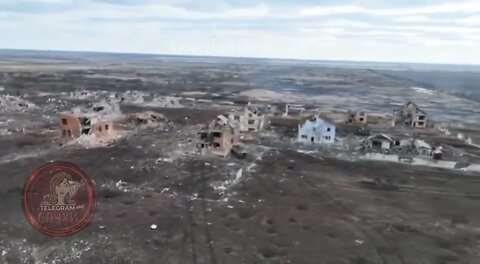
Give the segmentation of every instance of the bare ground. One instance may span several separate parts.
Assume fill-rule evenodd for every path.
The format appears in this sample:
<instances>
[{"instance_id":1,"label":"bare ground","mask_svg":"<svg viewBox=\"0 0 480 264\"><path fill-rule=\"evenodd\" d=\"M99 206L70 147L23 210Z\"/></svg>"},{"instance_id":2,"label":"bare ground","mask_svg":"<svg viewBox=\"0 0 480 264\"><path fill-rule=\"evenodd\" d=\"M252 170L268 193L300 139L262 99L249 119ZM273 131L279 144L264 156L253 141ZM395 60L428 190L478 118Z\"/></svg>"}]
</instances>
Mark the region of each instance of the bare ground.
<instances>
[{"instance_id":1,"label":"bare ground","mask_svg":"<svg viewBox=\"0 0 480 264\"><path fill-rule=\"evenodd\" d=\"M468 174L397 164L369 162L351 162L326 158L316 158L284 148L263 147L245 160L226 159L182 158L170 163L145 159L162 153L161 149L151 147L153 138L148 140L141 135L134 135L110 148L84 149L68 149L61 153L53 152L45 157L29 158L1 164L2 182L0 189L2 218L0 236L1 261L9 263L72 263L233 263L475 263L479 257L478 242L480 237L478 205L480 175ZM99 198L97 212L93 220L83 231L70 237L57 239L42 235L26 222L20 205L22 184L30 170L50 159L60 159L72 161L83 167L95 181ZM243 172L238 182L232 180L241 167ZM224 189L213 188L224 182ZM149 227L153 224L157 225L155 231Z\"/></svg>"}]
</instances>

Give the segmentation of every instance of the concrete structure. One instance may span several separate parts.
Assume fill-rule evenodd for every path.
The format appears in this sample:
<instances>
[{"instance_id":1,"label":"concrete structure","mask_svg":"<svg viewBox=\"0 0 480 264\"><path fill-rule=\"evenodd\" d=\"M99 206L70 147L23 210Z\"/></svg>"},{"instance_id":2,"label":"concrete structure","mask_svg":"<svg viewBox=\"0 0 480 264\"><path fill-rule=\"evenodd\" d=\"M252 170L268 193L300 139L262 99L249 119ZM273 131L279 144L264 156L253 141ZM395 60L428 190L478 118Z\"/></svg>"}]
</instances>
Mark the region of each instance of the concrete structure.
<instances>
[{"instance_id":1,"label":"concrete structure","mask_svg":"<svg viewBox=\"0 0 480 264\"><path fill-rule=\"evenodd\" d=\"M416 104L412 102L408 102L403 108L398 111L394 111L392 121L393 128L399 124L403 124L410 127L419 128L426 128L428 121L426 112L420 109Z\"/></svg>"},{"instance_id":2,"label":"concrete structure","mask_svg":"<svg viewBox=\"0 0 480 264\"><path fill-rule=\"evenodd\" d=\"M367 123L367 116L366 112L362 111L354 111L348 110L348 112L346 114L346 123L362 124L362 125Z\"/></svg>"},{"instance_id":3,"label":"concrete structure","mask_svg":"<svg viewBox=\"0 0 480 264\"><path fill-rule=\"evenodd\" d=\"M240 124L237 120L233 120L228 117L229 116L223 115L218 115L216 119L210 123L209 127L214 128L223 127L227 127L230 131L233 137L233 142L234 146L239 144L240 134Z\"/></svg>"},{"instance_id":4,"label":"concrete structure","mask_svg":"<svg viewBox=\"0 0 480 264\"><path fill-rule=\"evenodd\" d=\"M315 116L298 125L298 142L307 143L321 143L330 144L335 142L336 129L334 123L323 119L317 116Z\"/></svg>"},{"instance_id":5,"label":"concrete structure","mask_svg":"<svg viewBox=\"0 0 480 264\"><path fill-rule=\"evenodd\" d=\"M238 126L240 132L257 132L263 129L265 122L265 115L257 108L251 106L247 106L243 111L236 113L231 113L227 115L229 119L234 121Z\"/></svg>"}]
</instances>

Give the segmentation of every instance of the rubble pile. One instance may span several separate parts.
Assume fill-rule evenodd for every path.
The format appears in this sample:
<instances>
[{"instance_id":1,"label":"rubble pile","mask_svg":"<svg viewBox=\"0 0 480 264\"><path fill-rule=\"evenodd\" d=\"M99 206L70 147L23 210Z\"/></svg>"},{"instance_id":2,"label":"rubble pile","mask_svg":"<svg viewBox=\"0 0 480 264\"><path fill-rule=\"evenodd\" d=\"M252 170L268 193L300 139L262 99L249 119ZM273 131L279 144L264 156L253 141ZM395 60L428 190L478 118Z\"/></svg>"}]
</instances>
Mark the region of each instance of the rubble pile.
<instances>
[{"instance_id":1,"label":"rubble pile","mask_svg":"<svg viewBox=\"0 0 480 264\"><path fill-rule=\"evenodd\" d=\"M20 112L18 111L24 112L36 108L36 105L28 101L16 96L6 95L0 95L0 110L6 112Z\"/></svg>"},{"instance_id":2,"label":"rubble pile","mask_svg":"<svg viewBox=\"0 0 480 264\"><path fill-rule=\"evenodd\" d=\"M79 115L100 116L107 117L107 116L112 119L117 119L123 117L123 115L120 109L120 106L116 103L107 102L105 99L101 101L94 104L89 107L76 107L72 108L71 113L75 115Z\"/></svg>"},{"instance_id":3,"label":"rubble pile","mask_svg":"<svg viewBox=\"0 0 480 264\"><path fill-rule=\"evenodd\" d=\"M118 96L118 99L119 97L121 103L134 104L142 104L146 101L144 99L145 95L143 92L135 91L127 91Z\"/></svg>"},{"instance_id":4,"label":"rubble pile","mask_svg":"<svg viewBox=\"0 0 480 264\"><path fill-rule=\"evenodd\" d=\"M71 92L67 97L71 99L84 100L98 100L102 99L110 103L116 103L137 105L153 107L172 108L180 108L185 107L180 103L181 97L169 96L157 96L140 91L127 91L118 93L103 91L78 90Z\"/></svg>"},{"instance_id":5,"label":"rubble pile","mask_svg":"<svg viewBox=\"0 0 480 264\"><path fill-rule=\"evenodd\" d=\"M103 100L99 102L94 104L91 108L92 111L96 113L100 113L104 115L107 115L118 118L122 117L123 115L118 104L118 103L106 101L107 100Z\"/></svg>"},{"instance_id":6,"label":"rubble pile","mask_svg":"<svg viewBox=\"0 0 480 264\"><path fill-rule=\"evenodd\" d=\"M99 91L81 90L77 90L70 92L68 98L72 99L83 100L94 99L98 99L104 97L112 97L112 92L109 96L107 91Z\"/></svg>"},{"instance_id":7,"label":"rubble pile","mask_svg":"<svg viewBox=\"0 0 480 264\"><path fill-rule=\"evenodd\" d=\"M131 123L135 124L136 125L144 125L149 126L161 124L164 124L168 122L168 119L162 114L151 111L147 111L145 112L130 114L127 118L127 120Z\"/></svg>"}]
</instances>

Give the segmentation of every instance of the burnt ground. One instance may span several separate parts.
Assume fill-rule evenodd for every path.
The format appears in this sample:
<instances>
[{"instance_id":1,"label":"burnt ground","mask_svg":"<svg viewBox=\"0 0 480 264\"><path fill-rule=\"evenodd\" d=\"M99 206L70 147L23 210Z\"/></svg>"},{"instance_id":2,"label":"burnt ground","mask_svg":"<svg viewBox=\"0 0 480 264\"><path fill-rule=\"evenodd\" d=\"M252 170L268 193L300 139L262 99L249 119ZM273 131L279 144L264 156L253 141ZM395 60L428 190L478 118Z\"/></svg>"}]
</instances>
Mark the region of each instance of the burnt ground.
<instances>
[{"instance_id":1,"label":"burnt ground","mask_svg":"<svg viewBox=\"0 0 480 264\"><path fill-rule=\"evenodd\" d=\"M71 61L59 70L57 63L27 65L21 62L18 72L4 64L0 78L5 93L19 96L24 94L40 108L32 111L2 113L0 126L13 133L0 136L0 263L411 263L478 263L480 234L480 177L478 173L372 161L348 161L331 158L327 153L314 156L298 152L290 141L295 135L296 121L278 119L264 135L266 139L248 141L246 159L202 157L193 153L193 138L197 129L224 110L217 107L158 108L138 106L121 106L125 113L149 109L163 114L175 124L171 129L148 128L134 129L125 137L108 146L58 145L54 140L57 105L46 100L52 98L64 100L64 110L80 102L66 101L58 94L76 89L122 91L135 89L169 95L183 91L203 91L209 93L236 92L246 89L242 82L257 78L267 83L276 78L278 71L295 73L325 71L331 74L351 72L347 69L314 68L264 66L248 62L240 63L210 64L183 62L158 63L133 61L126 70L117 60L113 67L108 60L103 64L73 66ZM25 219L21 206L22 190L25 179L37 166L53 160L71 161L83 168L95 182L98 196L97 212L88 226L77 234L62 238L52 238L37 231ZM397 85L394 81L373 77L375 85ZM362 80L365 70L351 71ZM34 95L37 91L53 95Z\"/></svg>"}]
</instances>

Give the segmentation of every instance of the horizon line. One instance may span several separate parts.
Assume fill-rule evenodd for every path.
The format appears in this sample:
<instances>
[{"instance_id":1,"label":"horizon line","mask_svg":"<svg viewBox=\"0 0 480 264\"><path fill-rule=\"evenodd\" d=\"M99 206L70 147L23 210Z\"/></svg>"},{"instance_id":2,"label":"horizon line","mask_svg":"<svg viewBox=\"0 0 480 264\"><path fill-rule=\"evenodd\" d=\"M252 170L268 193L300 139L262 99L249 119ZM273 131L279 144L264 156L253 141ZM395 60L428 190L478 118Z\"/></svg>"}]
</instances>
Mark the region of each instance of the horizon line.
<instances>
[{"instance_id":1,"label":"horizon line","mask_svg":"<svg viewBox=\"0 0 480 264\"><path fill-rule=\"evenodd\" d=\"M169 54L145 52L134 52L112 51L86 50L82 50L42 49L27 49L5 48L0 48L0 51L8 51L23 52L21 51L31 52L48 53L46 52L71 53L88 53L101 54L124 55L160 56L171 57L183 57L206 58L231 59L242 59L246 60L250 59L257 60L273 60L286 61L309 62L321 62L344 63L352 63L393 64L427 65L446 66L457 66L476 67L480 67L480 64L468 63L459 63L437 62L422 62L400 61L387 61L365 60L348 60L340 59L336 60L326 59L313 59L293 58L283 57L285 58L267 57L229 56L213 55L183 54Z\"/></svg>"}]
</instances>

